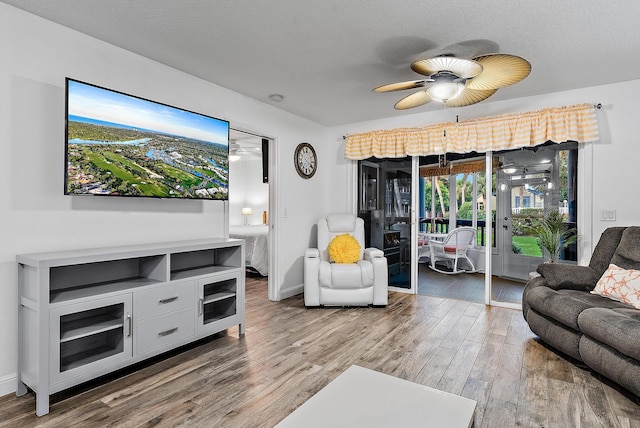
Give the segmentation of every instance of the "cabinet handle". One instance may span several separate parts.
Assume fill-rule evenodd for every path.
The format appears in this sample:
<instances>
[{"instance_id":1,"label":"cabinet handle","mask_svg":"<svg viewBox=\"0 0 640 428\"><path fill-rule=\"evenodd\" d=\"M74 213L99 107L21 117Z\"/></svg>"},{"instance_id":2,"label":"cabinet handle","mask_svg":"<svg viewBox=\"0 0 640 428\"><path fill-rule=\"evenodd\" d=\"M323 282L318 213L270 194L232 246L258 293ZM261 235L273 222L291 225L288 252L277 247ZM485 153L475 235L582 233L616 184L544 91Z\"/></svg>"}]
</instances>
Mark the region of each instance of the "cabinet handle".
<instances>
[{"instance_id":1,"label":"cabinet handle","mask_svg":"<svg viewBox=\"0 0 640 428\"><path fill-rule=\"evenodd\" d=\"M163 331L160 332L159 331L158 336L166 336L171 334L177 331L178 329L178 327L176 327Z\"/></svg>"},{"instance_id":2,"label":"cabinet handle","mask_svg":"<svg viewBox=\"0 0 640 428\"><path fill-rule=\"evenodd\" d=\"M199 300L199 315L203 315L204 301L201 297Z\"/></svg>"},{"instance_id":3,"label":"cabinet handle","mask_svg":"<svg viewBox=\"0 0 640 428\"><path fill-rule=\"evenodd\" d=\"M178 296L175 296L173 297L161 299L157 302L160 304L164 304L172 302L178 299Z\"/></svg>"},{"instance_id":4,"label":"cabinet handle","mask_svg":"<svg viewBox=\"0 0 640 428\"><path fill-rule=\"evenodd\" d=\"M127 313L127 317L128 331L127 337L131 337L132 333L132 315L129 313Z\"/></svg>"}]
</instances>

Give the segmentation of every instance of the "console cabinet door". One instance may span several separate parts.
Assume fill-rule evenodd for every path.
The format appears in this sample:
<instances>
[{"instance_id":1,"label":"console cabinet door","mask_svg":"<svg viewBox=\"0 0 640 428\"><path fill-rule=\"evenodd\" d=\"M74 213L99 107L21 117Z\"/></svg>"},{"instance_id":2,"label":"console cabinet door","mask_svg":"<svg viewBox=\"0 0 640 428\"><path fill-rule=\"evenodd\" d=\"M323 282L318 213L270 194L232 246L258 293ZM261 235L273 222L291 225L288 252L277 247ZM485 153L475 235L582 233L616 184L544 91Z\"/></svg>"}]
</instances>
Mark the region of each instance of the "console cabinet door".
<instances>
[{"instance_id":1,"label":"console cabinet door","mask_svg":"<svg viewBox=\"0 0 640 428\"><path fill-rule=\"evenodd\" d=\"M241 302L243 289L241 283L242 278L240 273L228 273L230 274L216 275L206 278L197 279L198 303L198 308L197 325L198 333L205 334L212 332L216 332L239 323L240 311L238 304Z\"/></svg>"},{"instance_id":2,"label":"console cabinet door","mask_svg":"<svg viewBox=\"0 0 640 428\"><path fill-rule=\"evenodd\" d=\"M52 385L68 382L75 384L113 370L116 366L124 364L132 358L132 293L83 301L76 303L52 307L50 311L51 353L51 362L50 373Z\"/></svg>"}]
</instances>

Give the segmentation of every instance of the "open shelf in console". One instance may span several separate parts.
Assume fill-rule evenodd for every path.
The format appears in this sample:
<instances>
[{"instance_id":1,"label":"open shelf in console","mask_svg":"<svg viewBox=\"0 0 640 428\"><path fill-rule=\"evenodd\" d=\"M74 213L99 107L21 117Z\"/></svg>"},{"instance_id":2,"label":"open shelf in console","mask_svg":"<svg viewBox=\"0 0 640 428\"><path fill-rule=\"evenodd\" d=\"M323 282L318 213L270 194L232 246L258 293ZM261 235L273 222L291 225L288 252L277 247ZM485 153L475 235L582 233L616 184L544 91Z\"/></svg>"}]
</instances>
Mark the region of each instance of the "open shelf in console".
<instances>
[{"instance_id":1,"label":"open shelf in console","mask_svg":"<svg viewBox=\"0 0 640 428\"><path fill-rule=\"evenodd\" d=\"M181 252L177 252L170 254L170 280L177 280L186 279L216 273L224 272L242 267L242 247L238 245L219 248L212 248L200 250Z\"/></svg>"},{"instance_id":2,"label":"open shelf in console","mask_svg":"<svg viewBox=\"0 0 640 428\"><path fill-rule=\"evenodd\" d=\"M50 303L57 303L118 291L126 290L167 281L167 255L155 255L157 256L136 257L80 264L50 267Z\"/></svg>"}]
</instances>

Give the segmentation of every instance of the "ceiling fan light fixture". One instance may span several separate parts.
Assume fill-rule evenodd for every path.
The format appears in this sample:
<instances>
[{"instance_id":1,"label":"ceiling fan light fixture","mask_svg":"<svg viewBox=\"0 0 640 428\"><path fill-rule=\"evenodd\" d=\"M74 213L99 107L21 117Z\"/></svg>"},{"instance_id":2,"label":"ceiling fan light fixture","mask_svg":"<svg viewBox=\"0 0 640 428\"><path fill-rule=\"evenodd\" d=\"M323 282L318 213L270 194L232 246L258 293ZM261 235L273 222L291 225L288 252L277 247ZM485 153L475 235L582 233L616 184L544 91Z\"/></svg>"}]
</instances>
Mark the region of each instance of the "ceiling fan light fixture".
<instances>
[{"instance_id":1,"label":"ceiling fan light fixture","mask_svg":"<svg viewBox=\"0 0 640 428\"><path fill-rule=\"evenodd\" d=\"M442 103L446 103L449 99L450 100L454 99L460 95L465 88L464 84L458 82L446 81L438 82L432 86L428 90L427 88L427 93L432 100Z\"/></svg>"}]
</instances>

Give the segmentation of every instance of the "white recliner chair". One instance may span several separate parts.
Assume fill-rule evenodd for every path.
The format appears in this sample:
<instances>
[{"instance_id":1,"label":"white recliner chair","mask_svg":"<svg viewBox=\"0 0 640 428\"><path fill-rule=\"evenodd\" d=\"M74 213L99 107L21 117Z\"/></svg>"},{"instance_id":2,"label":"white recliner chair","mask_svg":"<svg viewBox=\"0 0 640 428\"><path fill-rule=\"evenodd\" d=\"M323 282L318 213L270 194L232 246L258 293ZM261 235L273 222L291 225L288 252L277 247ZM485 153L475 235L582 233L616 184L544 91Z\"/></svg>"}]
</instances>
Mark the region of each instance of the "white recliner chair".
<instances>
[{"instance_id":1,"label":"white recliner chair","mask_svg":"<svg viewBox=\"0 0 640 428\"><path fill-rule=\"evenodd\" d=\"M386 306L388 302L388 282L387 261L382 250L374 248L364 248L364 221L352 214L330 214L326 218L319 219L317 234L318 248L310 248L305 251L304 264L304 294L305 306L310 307L325 305L330 306L363 306L367 305ZM330 259L328 246L337 235L350 234L360 243L360 255L356 263L349 264L333 263Z\"/></svg>"}]
</instances>

